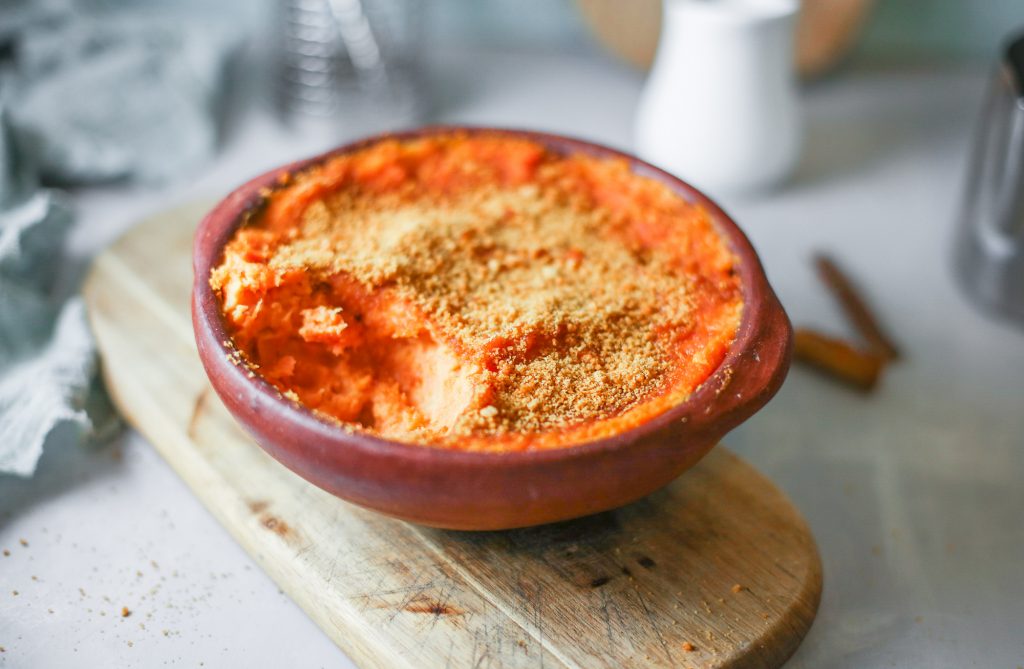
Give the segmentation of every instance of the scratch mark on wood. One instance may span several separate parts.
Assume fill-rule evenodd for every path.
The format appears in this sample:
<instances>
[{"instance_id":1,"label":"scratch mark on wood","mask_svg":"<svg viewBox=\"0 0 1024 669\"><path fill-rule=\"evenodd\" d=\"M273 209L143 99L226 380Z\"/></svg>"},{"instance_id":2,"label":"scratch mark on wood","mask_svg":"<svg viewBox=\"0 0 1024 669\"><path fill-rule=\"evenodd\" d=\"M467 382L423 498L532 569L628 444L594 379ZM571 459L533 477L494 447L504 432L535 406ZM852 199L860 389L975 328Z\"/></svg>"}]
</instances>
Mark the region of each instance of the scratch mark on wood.
<instances>
[{"instance_id":1,"label":"scratch mark on wood","mask_svg":"<svg viewBox=\"0 0 1024 669\"><path fill-rule=\"evenodd\" d=\"M372 587L368 588L363 596L364 605L363 607L364 611L369 605L370 598L374 596L381 596L381 593L385 593L382 589L384 583L386 579L386 573L382 570L377 570L377 578ZM389 623L394 618L394 614L388 619Z\"/></svg>"},{"instance_id":2,"label":"scratch mark on wood","mask_svg":"<svg viewBox=\"0 0 1024 669\"><path fill-rule=\"evenodd\" d=\"M600 592L601 600L601 614L605 624L606 630L606 635L609 643L609 647L614 647L614 637L610 620L609 605L609 597L607 591L603 590Z\"/></svg>"},{"instance_id":3,"label":"scratch mark on wood","mask_svg":"<svg viewBox=\"0 0 1024 669\"><path fill-rule=\"evenodd\" d=\"M328 583L333 583L334 578L337 568L339 562L337 554L333 554L330 560L330 564L325 581Z\"/></svg>"},{"instance_id":4,"label":"scratch mark on wood","mask_svg":"<svg viewBox=\"0 0 1024 669\"><path fill-rule=\"evenodd\" d=\"M405 587L382 591L370 592L363 596L368 598L373 596L382 597L391 594L403 594L404 596L397 605L385 602L382 607L391 609L391 613L387 616L386 621L390 624L402 612L417 603L431 600L427 592L435 587L436 580L428 569L420 569L413 576L411 585ZM427 579L425 583L420 581L425 575ZM432 622L436 624L436 617Z\"/></svg>"},{"instance_id":5,"label":"scratch mark on wood","mask_svg":"<svg viewBox=\"0 0 1024 669\"><path fill-rule=\"evenodd\" d=\"M543 585L538 584L535 591L535 596L534 603L537 631L537 639L539 644L544 645L543 595ZM544 665L544 652L539 655L539 662L538 666L543 669Z\"/></svg>"},{"instance_id":6,"label":"scratch mark on wood","mask_svg":"<svg viewBox=\"0 0 1024 669\"><path fill-rule=\"evenodd\" d=\"M206 386L196 397L193 404L193 408L186 429L186 434L190 440L194 440L199 421L205 408L206 401L210 391L210 387Z\"/></svg>"},{"instance_id":7,"label":"scratch mark on wood","mask_svg":"<svg viewBox=\"0 0 1024 669\"><path fill-rule=\"evenodd\" d=\"M452 660L455 640L455 636L454 635L450 637L450 641L448 649L446 656L445 669L450 669L451 664Z\"/></svg>"},{"instance_id":8,"label":"scratch mark on wood","mask_svg":"<svg viewBox=\"0 0 1024 669\"><path fill-rule=\"evenodd\" d=\"M479 669L484 661L489 659L489 652L485 649L484 651L473 665L474 669Z\"/></svg>"},{"instance_id":9,"label":"scratch mark on wood","mask_svg":"<svg viewBox=\"0 0 1024 669\"><path fill-rule=\"evenodd\" d=\"M628 626L625 619L624 620L622 609L615 600L609 601L609 610L614 612L618 623L617 627L621 630L627 630ZM627 634L620 638L630 644L630 647L635 649L635 645L631 636Z\"/></svg>"},{"instance_id":10,"label":"scratch mark on wood","mask_svg":"<svg viewBox=\"0 0 1024 669\"><path fill-rule=\"evenodd\" d=\"M410 599L421 593L425 590L435 585L435 580L432 579L425 583L419 583L419 573L411 585L385 590L371 590L360 596L369 597L381 597L394 594L405 594L412 593Z\"/></svg>"},{"instance_id":11,"label":"scratch mark on wood","mask_svg":"<svg viewBox=\"0 0 1024 669\"><path fill-rule=\"evenodd\" d=\"M670 663L672 662L672 654L670 648L663 637L659 628L641 592L637 588L636 593L637 597L644 611L645 617L653 630Z\"/></svg>"},{"instance_id":12,"label":"scratch mark on wood","mask_svg":"<svg viewBox=\"0 0 1024 669\"><path fill-rule=\"evenodd\" d=\"M404 575L408 575L411 573L411 569L405 561L393 558L386 561L386 565L392 568L397 573Z\"/></svg>"},{"instance_id":13,"label":"scratch mark on wood","mask_svg":"<svg viewBox=\"0 0 1024 669\"><path fill-rule=\"evenodd\" d=\"M475 630L473 637L473 645L471 653L470 659L473 664L473 666L477 666L479 663L477 652L478 645L480 642L479 635L480 637L480 630Z\"/></svg>"}]
</instances>

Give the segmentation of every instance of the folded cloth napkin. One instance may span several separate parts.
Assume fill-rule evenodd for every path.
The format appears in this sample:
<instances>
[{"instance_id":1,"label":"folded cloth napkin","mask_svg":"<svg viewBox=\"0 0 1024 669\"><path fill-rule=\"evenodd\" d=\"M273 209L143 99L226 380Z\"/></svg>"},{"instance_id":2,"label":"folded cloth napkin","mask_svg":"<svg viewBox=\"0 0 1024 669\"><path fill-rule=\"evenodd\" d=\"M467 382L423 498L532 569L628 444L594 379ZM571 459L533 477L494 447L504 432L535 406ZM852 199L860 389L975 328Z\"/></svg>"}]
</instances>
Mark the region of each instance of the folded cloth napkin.
<instances>
[{"instance_id":1,"label":"folded cloth napkin","mask_svg":"<svg viewBox=\"0 0 1024 669\"><path fill-rule=\"evenodd\" d=\"M127 178L154 183L186 173L210 158L216 147L219 105L228 61L239 44L238 38L213 21L115 11L94 15L72 1L18 1L5 5L0 1L0 257L0 473L31 476L49 435L59 425L70 425L79 436L116 424L97 377L96 353L80 298L55 294L54 283L62 263L64 241L74 219L67 197L59 192L41 187L42 183L95 183Z\"/></svg>"},{"instance_id":2,"label":"folded cloth napkin","mask_svg":"<svg viewBox=\"0 0 1024 669\"><path fill-rule=\"evenodd\" d=\"M38 186L29 159L17 146L4 109L0 106L0 472L31 476L48 434L61 423L70 423L81 433L91 431L95 424L110 426L110 413L94 423L85 409L96 389L96 355L81 301L76 298L62 303L52 294L56 275L54 262L59 256L73 217L64 195ZM93 417L102 414L102 401L93 400Z\"/></svg>"},{"instance_id":3,"label":"folded cloth napkin","mask_svg":"<svg viewBox=\"0 0 1024 669\"><path fill-rule=\"evenodd\" d=\"M130 178L156 183L184 173L206 162L216 149L219 111L227 65L240 41L219 23L180 17L160 17L128 13L75 14L73 20L49 21L18 35L8 97L14 123L37 158L41 175L51 183L87 183Z\"/></svg>"}]
</instances>

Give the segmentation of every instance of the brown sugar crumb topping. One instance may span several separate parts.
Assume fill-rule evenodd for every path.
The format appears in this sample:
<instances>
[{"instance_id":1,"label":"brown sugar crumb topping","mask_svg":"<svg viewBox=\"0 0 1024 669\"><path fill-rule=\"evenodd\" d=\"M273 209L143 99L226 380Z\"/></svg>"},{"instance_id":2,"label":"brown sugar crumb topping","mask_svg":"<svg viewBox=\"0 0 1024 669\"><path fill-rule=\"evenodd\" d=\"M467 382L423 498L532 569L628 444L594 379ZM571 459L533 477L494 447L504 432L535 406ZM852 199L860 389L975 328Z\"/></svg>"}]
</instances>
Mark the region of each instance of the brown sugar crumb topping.
<instances>
[{"instance_id":1,"label":"brown sugar crumb topping","mask_svg":"<svg viewBox=\"0 0 1024 669\"><path fill-rule=\"evenodd\" d=\"M734 335L742 305L732 257L702 209L687 204L661 184L633 175L622 163L592 159L565 159L545 152L528 178L498 179L487 163L458 162L457 187L410 174L383 189L352 181L317 193L285 217L256 214L227 247L224 261L211 275L211 286L220 294L234 342L248 362L290 398L324 414L392 438L441 444L472 436L537 434L610 419L666 393L678 402L700 382L699 371L714 367ZM607 206L595 189L611 185L627 201L639 191L644 206ZM407 149L411 153L456 151L457 138ZM302 189L309 176L298 174L283 189ZM686 339L696 331L713 346ZM367 163L381 158L371 148ZM430 388L428 377L445 377ZM313 364L327 371L317 377Z\"/></svg>"},{"instance_id":2,"label":"brown sugar crumb topping","mask_svg":"<svg viewBox=\"0 0 1024 669\"><path fill-rule=\"evenodd\" d=\"M509 190L479 189L454 201L369 197L345 192L309 206L295 237L276 248L267 264L277 272L306 271L323 278L344 273L372 289L387 288L417 307L434 323L443 339L457 341L464 349L492 351L477 375L480 382L494 389L492 401L478 411L463 414L450 433L463 434L482 430L533 431L610 414L651 394L662 380L669 360L654 333L660 328L684 327L691 313L684 282L662 259L631 248L610 233L618 224L607 210L585 207L562 194L528 185ZM341 314L317 309L315 318L324 319Z\"/></svg>"}]
</instances>

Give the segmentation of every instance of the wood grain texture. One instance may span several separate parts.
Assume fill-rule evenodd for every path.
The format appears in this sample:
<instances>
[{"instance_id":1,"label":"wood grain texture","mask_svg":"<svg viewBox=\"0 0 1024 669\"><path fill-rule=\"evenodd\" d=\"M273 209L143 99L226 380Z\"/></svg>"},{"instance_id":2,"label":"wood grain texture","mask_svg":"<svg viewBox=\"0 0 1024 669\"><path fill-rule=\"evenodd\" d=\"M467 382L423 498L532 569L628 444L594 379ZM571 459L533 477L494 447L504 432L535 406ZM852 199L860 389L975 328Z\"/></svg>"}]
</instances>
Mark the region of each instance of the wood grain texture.
<instances>
[{"instance_id":1,"label":"wood grain texture","mask_svg":"<svg viewBox=\"0 0 1024 669\"><path fill-rule=\"evenodd\" d=\"M104 373L115 402L133 425L146 435L213 514L268 573L361 667L777 667L794 651L813 620L821 590L821 564L807 526L783 495L747 464L721 447L666 489L622 509L574 521L516 531L473 533L433 530L393 520L345 503L304 481L266 455L242 433L209 388L195 351L188 317L191 231L207 206L200 203L162 214L140 225L97 259L84 288L91 321L102 351Z\"/></svg>"}]
</instances>

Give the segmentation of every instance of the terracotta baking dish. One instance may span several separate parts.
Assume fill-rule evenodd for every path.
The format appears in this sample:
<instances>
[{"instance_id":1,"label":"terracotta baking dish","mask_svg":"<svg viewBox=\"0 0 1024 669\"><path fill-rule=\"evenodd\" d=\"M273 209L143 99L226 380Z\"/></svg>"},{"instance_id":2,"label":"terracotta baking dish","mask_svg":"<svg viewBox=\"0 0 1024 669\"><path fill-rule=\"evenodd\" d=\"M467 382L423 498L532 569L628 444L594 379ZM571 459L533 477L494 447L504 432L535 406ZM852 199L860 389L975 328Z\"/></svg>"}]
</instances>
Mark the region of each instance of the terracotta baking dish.
<instances>
[{"instance_id":1,"label":"terracotta baking dish","mask_svg":"<svg viewBox=\"0 0 1024 669\"><path fill-rule=\"evenodd\" d=\"M261 175L232 192L201 221L194 240L193 323L199 354L214 389L232 414L264 450L300 476L343 499L392 516L427 525L455 529L505 529L569 519L618 507L663 487L703 457L723 435L761 408L780 387L789 366L792 334L789 320L767 281L754 249L739 228L720 208L693 187L636 158L582 140L526 131L477 128L435 127L389 136L401 139L458 131L472 133L499 133L531 139L558 153L625 158L636 173L661 181L688 200L704 205L738 258L744 301L743 313L737 336L720 367L685 402L634 428L607 438L559 449L492 454L439 449L395 442L362 433L350 432L282 398L279 391L241 363L233 363L219 304L209 282L210 272L246 212L262 203L261 191L277 183L282 174L295 172L339 154L357 150L382 138L377 136Z\"/></svg>"}]
</instances>

